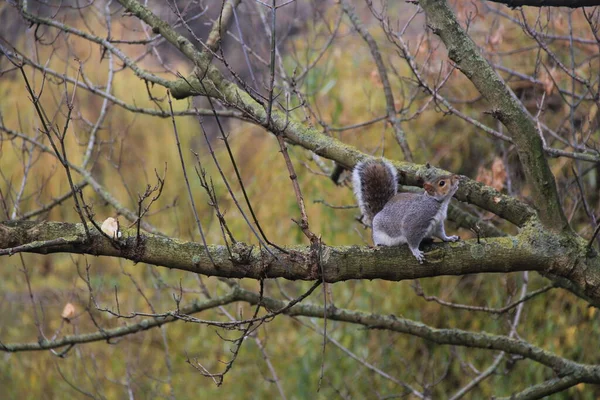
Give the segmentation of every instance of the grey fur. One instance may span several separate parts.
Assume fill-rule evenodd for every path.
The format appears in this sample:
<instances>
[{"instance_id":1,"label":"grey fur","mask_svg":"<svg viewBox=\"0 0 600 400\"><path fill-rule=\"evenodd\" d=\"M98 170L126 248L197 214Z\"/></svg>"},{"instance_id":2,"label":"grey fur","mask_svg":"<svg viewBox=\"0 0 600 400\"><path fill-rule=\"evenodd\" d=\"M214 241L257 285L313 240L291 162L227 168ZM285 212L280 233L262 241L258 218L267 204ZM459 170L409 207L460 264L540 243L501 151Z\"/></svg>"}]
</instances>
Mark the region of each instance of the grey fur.
<instances>
[{"instance_id":1,"label":"grey fur","mask_svg":"<svg viewBox=\"0 0 600 400\"><path fill-rule=\"evenodd\" d=\"M353 174L354 190L363 214L372 223L374 244L388 246L400 245L406 243L414 256L421 264L424 259L423 253L418 247L424 238L434 236L444 241L459 241L459 236L447 236L444 227L448 205L459 184L457 176L443 177L436 179L430 188L431 194L426 191L422 194L406 193L397 193L397 182L395 169L389 163L369 161L357 165ZM448 181L451 187L445 191L435 187L442 180ZM394 194L390 196L390 188L394 189Z\"/></svg>"}]
</instances>

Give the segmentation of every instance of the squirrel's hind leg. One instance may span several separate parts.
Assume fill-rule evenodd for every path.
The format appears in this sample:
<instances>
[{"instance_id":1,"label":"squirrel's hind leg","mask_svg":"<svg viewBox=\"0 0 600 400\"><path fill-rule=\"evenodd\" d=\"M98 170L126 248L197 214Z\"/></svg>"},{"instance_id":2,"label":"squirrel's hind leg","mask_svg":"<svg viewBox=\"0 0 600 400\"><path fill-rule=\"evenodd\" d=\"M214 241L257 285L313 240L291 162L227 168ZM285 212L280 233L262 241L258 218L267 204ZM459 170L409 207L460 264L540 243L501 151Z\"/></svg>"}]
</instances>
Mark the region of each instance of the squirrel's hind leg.
<instances>
[{"instance_id":1,"label":"squirrel's hind leg","mask_svg":"<svg viewBox=\"0 0 600 400\"><path fill-rule=\"evenodd\" d=\"M417 235L410 235L410 236L406 238L408 246L412 254L413 254L420 264L422 264L425 259L424 254L423 252L419 250L419 246L423 238L421 237L417 237Z\"/></svg>"},{"instance_id":2,"label":"squirrel's hind leg","mask_svg":"<svg viewBox=\"0 0 600 400\"><path fill-rule=\"evenodd\" d=\"M396 246L401 244L406 243L406 239L404 236L400 236L394 237L390 236L382 230L377 230L373 229L373 241L376 246Z\"/></svg>"}]
</instances>

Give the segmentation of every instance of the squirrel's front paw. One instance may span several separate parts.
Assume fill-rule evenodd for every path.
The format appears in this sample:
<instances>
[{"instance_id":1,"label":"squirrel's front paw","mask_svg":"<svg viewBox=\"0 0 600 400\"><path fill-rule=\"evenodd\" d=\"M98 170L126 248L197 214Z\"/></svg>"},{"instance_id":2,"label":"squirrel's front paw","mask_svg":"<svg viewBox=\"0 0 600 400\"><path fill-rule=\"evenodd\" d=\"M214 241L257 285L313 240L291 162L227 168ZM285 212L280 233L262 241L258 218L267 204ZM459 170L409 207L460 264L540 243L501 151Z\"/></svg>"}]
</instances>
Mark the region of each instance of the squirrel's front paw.
<instances>
[{"instance_id":1,"label":"squirrel's front paw","mask_svg":"<svg viewBox=\"0 0 600 400\"><path fill-rule=\"evenodd\" d=\"M447 236L446 241L452 242L455 242L460 240L460 237L456 235L453 235L448 237Z\"/></svg>"}]
</instances>

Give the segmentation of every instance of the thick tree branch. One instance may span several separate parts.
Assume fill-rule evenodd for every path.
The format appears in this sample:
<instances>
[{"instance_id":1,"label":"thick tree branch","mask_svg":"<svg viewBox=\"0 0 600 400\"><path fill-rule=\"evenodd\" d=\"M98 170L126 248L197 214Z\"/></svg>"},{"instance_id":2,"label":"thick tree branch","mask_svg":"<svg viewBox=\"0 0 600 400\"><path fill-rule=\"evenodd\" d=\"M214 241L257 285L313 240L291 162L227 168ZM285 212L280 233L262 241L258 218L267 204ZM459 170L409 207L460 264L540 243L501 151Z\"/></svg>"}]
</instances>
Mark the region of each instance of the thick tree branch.
<instances>
[{"instance_id":1,"label":"thick tree branch","mask_svg":"<svg viewBox=\"0 0 600 400\"><path fill-rule=\"evenodd\" d=\"M0 224L0 247L7 255L22 251L47 254L61 252L118 257L140 262L212 276L259 279L268 278L284 278L292 280L313 280L319 278L319 270L323 271L323 280L328 283L353 279L381 279L395 281L445 275L460 275L478 273L512 272L530 270L548 273L567 279L596 306L600 305L600 261L597 256L589 259L585 240L550 234L537 225L527 226L519 236L467 241L449 244L435 244L424 247L428 262L419 265L405 246L375 249L352 246L329 247L324 245L319 249L322 263L320 269L315 269L311 248L300 246L286 248L288 253L276 253L278 259L256 247L239 243L231 247L231 255L225 246L208 246L208 251L200 244L148 234L143 235L137 241L135 229L124 230L122 239L115 243L97 232L91 232L91 241L84 241L85 235L81 224L49 222L11 221ZM34 242L34 246L19 247ZM55 242L62 238L65 242Z\"/></svg>"},{"instance_id":2,"label":"thick tree branch","mask_svg":"<svg viewBox=\"0 0 600 400\"><path fill-rule=\"evenodd\" d=\"M430 327L424 324L392 315L373 314L357 311L329 307L325 309L320 306L308 304L296 304L284 313L290 316L305 316L317 318L326 318L332 320L359 324L372 329L384 329L416 336L438 344L463 346L491 350L497 350L522 356L549 367L562 376L573 376L569 379L559 379L555 388L568 381L578 380L579 382L600 383L600 366L596 365L582 364L568 360L525 341L483 332L479 333L470 332L458 329L438 329ZM259 294L244 290L239 292L239 298L255 305L260 299ZM277 310L286 304L282 301L267 298L263 298L262 303L269 309ZM563 390L569 386L563 386Z\"/></svg>"},{"instance_id":3,"label":"thick tree branch","mask_svg":"<svg viewBox=\"0 0 600 400\"><path fill-rule=\"evenodd\" d=\"M20 247L35 241L35 246L24 247L26 251L41 253L66 252L127 258L135 261L214 276L260 279L264 277L309 280L318 278L310 267L309 249L303 246L289 247L290 255L278 254L278 260L257 248L241 243L232 248L233 258L224 246L207 246L215 263L211 263L202 244L175 240L148 234L143 236L139 246L135 247L135 232L123 231L123 238L117 247L99 233L92 235L92 241L87 243L76 243L83 233L81 224L59 223L35 223L26 221L16 222L11 221L0 225L0 247L12 255ZM463 242L450 251L450 245L434 246L429 258L432 262L420 267L405 248L389 248L378 250L367 250L357 247L326 247L322 249L323 268L325 272L325 281L333 282L351 279L375 279L400 280L428 276L484 272L501 272L540 269L551 260L538 260L537 256L524 249L514 248L512 252L506 249L515 247L510 238L497 238L480 245ZM458 261L467 255L472 259L471 263ZM62 237L66 241L59 246L54 241ZM482 253L474 257L469 255L478 251ZM489 256L489 264L482 259ZM41 246L44 242L48 243L47 247ZM454 258L455 262L449 262L449 258Z\"/></svg>"},{"instance_id":4,"label":"thick tree branch","mask_svg":"<svg viewBox=\"0 0 600 400\"><path fill-rule=\"evenodd\" d=\"M534 203L539 212L539 217L545 226L556 231L570 229L562 208L555 181L547 161L542 140L539 133L522 104L481 54L476 45L462 28L445 0L419 0L426 13L428 23L435 34L439 36L447 48L449 57L491 105L493 115L507 127L517 148L518 155L528 181L531 186Z\"/></svg>"},{"instance_id":5,"label":"thick tree branch","mask_svg":"<svg viewBox=\"0 0 600 400\"><path fill-rule=\"evenodd\" d=\"M528 400L541 399L551 395L565 390L582 382L581 377L575 374L552 379L536 385L529 387L521 392L517 393L505 398L498 398L498 400Z\"/></svg>"},{"instance_id":6,"label":"thick tree branch","mask_svg":"<svg viewBox=\"0 0 600 400\"><path fill-rule=\"evenodd\" d=\"M182 241L148 234L142 236L137 247L135 229L124 230L122 239L116 245L98 232L92 235L92 241L85 243L78 240L84 238L81 224L52 222L8 221L0 225L0 248L11 254L17 252L16 248L35 241L35 247L25 247L24 251L47 254L61 252L119 257L155 265L213 276L236 278L284 278L294 280L313 280L317 278L311 264L310 249L305 246L288 247L290 254L277 253L279 260L254 246L239 243L231 248L233 256L229 254L225 246L207 246L215 265L210 262L203 244ZM433 245L425 248L429 262L420 266L405 247L370 249L354 246L325 247L321 249L325 282L334 282L352 279L382 279L395 281L442 275L458 275L482 272L512 272L516 271L553 269L554 261L550 250L539 252L516 238L492 238L478 245L474 240L452 244ZM59 238L64 238L65 243L54 243Z\"/></svg>"},{"instance_id":7,"label":"thick tree branch","mask_svg":"<svg viewBox=\"0 0 600 400\"><path fill-rule=\"evenodd\" d=\"M176 33L172 27L166 22L159 18L147 8L143 6L135 0L117 0L122 5L132 14L152 27L152 33L159 34L172 44L187 57L197 65L202 65L206 66L211 58L210 55L199 52L191 42L186 38Z\"/></svg>"},{"instance_id":8,"label":"thick tree branch","mask_svg":"<svg viewBox=\"0 0 600 400\"><path fill-rule=\"evenodd\" d=\"M470 332L458 329L437 329L421 323L392 315L383 315L317 305L299 303L292 305L283 301L263 296L236 286L224 296L188 305L175 312L169 312L160 317L144 319L134 324L87 334L69 335L52 341L44 340L34 343L0 344L0 351L13 352L45 350L116 338L150 329L182 319L186 321L186 316L242 300L252 305L260 304L268 310L280 310L285 315L327 319L361 325L370 329L387 330L412 335L438 344L453 345L501 351L523 357L539 363L550 368L561 377L534 386L518 394L516 398L536 398L558 392L580 382L593 383L600 383L600 366L573 362L525 341L495 334Z\"/></svg>"},{"instance_id":9,"label":"thick tree branch","mask_svg":"<svg viewBox=\"0 0 600 400\"><path fill-rule=\"evenodd\" d=\"M209 64L207 59L203 57L185 37L181 36L149 10L134 0L117 0L126 8L164 36L166 40L181 50L183 54L196 64L196 73L171 83L169 88L174 98L179 99L201 94L209 95L243 112L246 117L276 133L282 133L288 141L349 168L366 157L355 148L344 143L302 123L291 119L289 115L273 109L271 115L270 123L267 127L267 114L264 106L255 101L250 95L224 77L217 68ZM535 214L530 207L520 201L474 181L463 178L455 198L476 205L520 226ZM447 171L427 168L424 166L406 162L394 162L399 171L401 184L421 186L423 178L433 174L448 174ZM207 71L200 75L198 71Z\"/></svg>"}]
</instances>

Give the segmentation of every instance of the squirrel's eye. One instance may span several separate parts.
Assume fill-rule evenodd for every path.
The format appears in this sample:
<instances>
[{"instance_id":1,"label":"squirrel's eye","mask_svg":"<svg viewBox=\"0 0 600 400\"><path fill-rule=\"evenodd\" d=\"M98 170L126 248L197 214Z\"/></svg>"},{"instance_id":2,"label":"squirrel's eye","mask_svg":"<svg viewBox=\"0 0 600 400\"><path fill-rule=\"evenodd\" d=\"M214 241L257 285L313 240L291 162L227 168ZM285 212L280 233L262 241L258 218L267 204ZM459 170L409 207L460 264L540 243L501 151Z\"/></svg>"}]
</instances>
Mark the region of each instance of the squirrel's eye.
<instances>
[{"instance_id":1,"label":"squirrel's eye","mask_svg":"<svg viewBox=\"0 0 600 400\"><path fill-rule=\"evenodd\" d=\"M445 185L445 181L443 180L439 182L439 186L442 187Z\"/></svg>"}]
</instances>

